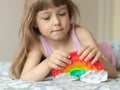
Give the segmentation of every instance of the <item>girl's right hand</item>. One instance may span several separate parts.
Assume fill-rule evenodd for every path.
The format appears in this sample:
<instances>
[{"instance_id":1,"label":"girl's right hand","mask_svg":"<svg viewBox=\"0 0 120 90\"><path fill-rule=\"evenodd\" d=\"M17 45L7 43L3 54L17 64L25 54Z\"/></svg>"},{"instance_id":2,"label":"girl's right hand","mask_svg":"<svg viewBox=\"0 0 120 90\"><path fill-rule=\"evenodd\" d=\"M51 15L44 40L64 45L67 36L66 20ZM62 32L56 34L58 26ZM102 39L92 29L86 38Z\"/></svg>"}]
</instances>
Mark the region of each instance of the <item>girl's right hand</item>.
<instances>
[{"instance_id":1,"label":"girl's right hand","mask_svg":"<svg viewBox=\"0 0 120 90\"><path fill-rule=\"evenodd\" d=\"M53 68L59 70L66 66L67 64L71 64L71 61L67 58L71 58L70 57L69 53L65 53L59 50L55 50L51 55L52 56L48 57L48 64L50 68Z\"/></svg>"}]
</instances>

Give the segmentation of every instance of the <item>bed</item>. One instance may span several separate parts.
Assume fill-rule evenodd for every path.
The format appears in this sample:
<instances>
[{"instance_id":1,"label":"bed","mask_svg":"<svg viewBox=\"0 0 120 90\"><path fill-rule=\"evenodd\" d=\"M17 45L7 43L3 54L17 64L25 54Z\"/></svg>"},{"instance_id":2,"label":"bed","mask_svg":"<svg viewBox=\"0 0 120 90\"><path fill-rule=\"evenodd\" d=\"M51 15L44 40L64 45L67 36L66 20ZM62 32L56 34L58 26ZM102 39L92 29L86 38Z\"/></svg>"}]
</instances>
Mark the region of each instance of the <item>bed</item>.
<instances>
[{"instance_id":1,"label":"bed","mask_svg":"<svg viewBox=\"0 0 120 90\"><path fill-rule=\"evenodd\" d=\"M100 83L98 84L94 84L86 83L79 81L75 80L77 81L65 82L56 82L52 80L52 77L47 78L43 81L39 82L31 82L19 80L11 80L8 74L8 71L11 63L9 62L5 62L1 61L0 64L0 90L120 90L120 72L118 72L118 77L117 79L113 79L107 78L109 79L105 82Z\"/></svg>"}]
</instances>

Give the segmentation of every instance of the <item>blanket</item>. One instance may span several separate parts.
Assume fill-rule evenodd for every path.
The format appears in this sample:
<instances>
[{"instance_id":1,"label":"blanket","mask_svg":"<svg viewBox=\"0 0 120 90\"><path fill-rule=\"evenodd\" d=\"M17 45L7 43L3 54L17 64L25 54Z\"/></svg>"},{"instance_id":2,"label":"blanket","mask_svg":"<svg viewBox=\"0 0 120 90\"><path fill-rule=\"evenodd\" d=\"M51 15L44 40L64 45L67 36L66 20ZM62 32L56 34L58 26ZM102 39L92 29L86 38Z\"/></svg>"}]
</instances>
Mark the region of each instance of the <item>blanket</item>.
<instances>
[{"instance_id":1,"label":"blanket","mask_svg":"<svg viewBox=\"0 0 120 90\"><path fill-rule=\"evenodd\" d=\"M1 60L0 65L0 90L120 90L120 74L118 71L118 78L116 79L112 79L108 78L108 80L104 82L96 84L91 83L87 83L80 81L77 80L68 82L57 82L52 79L52 77L45 78L43 81L35 82L31 82L20 80L14 80L10 79L9 75L8 73L11 62L2 62Z\"/></svg>"}]
</instances>

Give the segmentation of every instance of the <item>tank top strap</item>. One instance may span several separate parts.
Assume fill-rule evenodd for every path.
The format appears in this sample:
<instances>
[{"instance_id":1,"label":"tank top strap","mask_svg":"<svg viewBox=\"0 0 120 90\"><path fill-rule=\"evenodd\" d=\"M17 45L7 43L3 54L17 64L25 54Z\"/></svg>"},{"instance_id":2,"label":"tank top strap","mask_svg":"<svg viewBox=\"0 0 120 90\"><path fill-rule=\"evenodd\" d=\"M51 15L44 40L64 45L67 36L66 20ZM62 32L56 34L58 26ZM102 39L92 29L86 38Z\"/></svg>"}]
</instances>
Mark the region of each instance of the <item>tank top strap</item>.
<instances>
[{"instance_id":1,"label":"tank top strap","mask_svg":"<svg viewBox=\"0 0 120 90\"><path fill-rule=\"evenodd\" d=\"M76 25L72 25L72 31L71 29L72 33L71 31L71 37L74 45L74 49L77 51L80 50L81 46L80 42L79 41L75 31L76 27Z\"/></svg>"},{"instance_id":2,"label":"tank top strap","mask_svg":"<svg viewBox=\"0 0 120 90\"><path fill-rule=\"evenodd\" d=\"M40 40L42 44L46 55L45 54L46 57L50 56L53 51L53 49L50 45L49 43L44 36L40 35Z\"/></svg>"}]
</instances>

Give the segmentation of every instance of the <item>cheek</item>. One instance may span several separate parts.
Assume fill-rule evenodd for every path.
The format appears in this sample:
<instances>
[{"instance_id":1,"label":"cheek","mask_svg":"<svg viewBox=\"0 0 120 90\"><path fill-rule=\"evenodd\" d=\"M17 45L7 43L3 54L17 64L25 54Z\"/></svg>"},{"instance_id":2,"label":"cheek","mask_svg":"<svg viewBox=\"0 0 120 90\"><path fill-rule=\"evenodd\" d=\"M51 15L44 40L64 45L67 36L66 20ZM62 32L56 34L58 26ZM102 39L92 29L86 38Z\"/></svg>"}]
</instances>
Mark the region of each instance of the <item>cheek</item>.
<instances>
[{"instance_id":1,"label":"cheek","mask_svg":"<svg viewBox=\"0 0 120 90\"><path fill-rule=\"evenodd\" d=\"M68 28L69 29L71 22L69 18L70 17L66 18L62 21L62 23L63 21L62 26L67 29Z\"/></svg>"},{"instance_id":2,"label":"cheek","mask_svg":"<svg viewBox=\"0 0 120 90\"><path fill-rule=\"evenodd\" d=\"M38 21L37 24L37 26L39 30L41 33L46 31L46 27L43 26L45 25L44 22L42 22Z\"/></svg>"},{"instance_id":3,"label":"cheek","mask_svg":"<svg viewBox=\"0 0 120 90\"><path fill-rule=\"evenodd\" d=\"M45 24L42 25L38 27L40 33L45 36L49 36L50 34L50 27Z\"/></svg>"},{"instance_id":4,"label":"cheek","mask_svg":"<svg viewBox=\"0 0 120 90\"><path fill-rule=\"evenodd\" d=\"M47 28L42 25L43 26L38 26L39 32L42 34L47 34Z\"/></svg>"},{"instance_id":5,"label":"cheek","mask_svg":"<svg viewBox=\"0 0 120 90\"><path fill-rule=\"evenodd\" d=\"M67 14L67 16L63 18L65 19L61 19L64 21L61 22L65 25L67 25L71 23L69 16Z\"/></svg>"}]
</instances>

